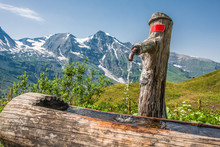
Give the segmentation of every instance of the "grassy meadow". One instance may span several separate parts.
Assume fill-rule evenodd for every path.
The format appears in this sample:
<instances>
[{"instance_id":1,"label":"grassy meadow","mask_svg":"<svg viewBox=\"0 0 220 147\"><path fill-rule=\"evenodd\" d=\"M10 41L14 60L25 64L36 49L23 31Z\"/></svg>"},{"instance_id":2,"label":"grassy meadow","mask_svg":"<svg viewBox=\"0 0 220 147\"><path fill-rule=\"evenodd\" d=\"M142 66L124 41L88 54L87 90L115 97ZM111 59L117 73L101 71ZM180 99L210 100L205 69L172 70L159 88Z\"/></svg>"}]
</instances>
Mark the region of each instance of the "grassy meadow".
<instances>
[{"instance_id":1,"label":"grassy meadow","mask_svg":"<svg viewBox=\"0 0 220 147\"><path fill-rule=\"evenodd\" d=\"M175 83L167 82L166 87L165 97L167 109L168 118L172 119L197 122L213 124L220 125L220 70L215 71L199 77L191 79L187 81L179 83ZM100 97L94 96L92 98L94 102L93 104L79 105L80 106L99 110L115 112L119 113L137 115L138 111L139 84L140 83L129 83L128 91L126 90L127 86L126 84L117 84L106 87ZM5 101L1 101L0 110L1 111L8 101L6 99Z\"/></svg>"},{"instance_id":2,"label":"grassy meadow","mask_svg":"<svg viewBox=\"0 0 220 147\"><path fill-rule=\"evenodd\" d=\"M191 79L187 81L179 83L175 83L167 82L166 87L165 97L168 115L168 118L171 119L183 120L196 122L209 123L213 124L220 125L220 70L215 71L199 77ZM105 93L102 94L100 98L96 101L95 105L99 106L98 109L108 111L115 111L113 112L132 114L136 115L138 111L139 84L140 83L130 83L129 90L126 94L126 84L116 84L105 88ZM129 110L129 106L130 108L130 113Z\"/></svg>"},{"instance_id":3,"label":"grassy meadow","mask_svg":"<svg viewBox=\"0 0 220 147\"><path fill-rule=\"evenodd\" d=\"M213 104L215 107L215 109L220 110L220 70L218 70L208 74L183 82L179 83L175 83L167 82L166 85L166 90L165 97L167 106L171 107L175 107L176 105L181 104L184 100L193 106L191 107L198 108L198 101L200 98L201 102L201 108L208 109L212 108ZM125 92L126 86L126 84L116 84L105 88L105 94L104 92L96 103L98 105L102 104L104 102L108 102L112 104L112 105L116 105L122 101L126 96ZM131 100L138 103L139 91L139 83L130 83L129 88L128 94Z\"/></svg>"}]
</instances>

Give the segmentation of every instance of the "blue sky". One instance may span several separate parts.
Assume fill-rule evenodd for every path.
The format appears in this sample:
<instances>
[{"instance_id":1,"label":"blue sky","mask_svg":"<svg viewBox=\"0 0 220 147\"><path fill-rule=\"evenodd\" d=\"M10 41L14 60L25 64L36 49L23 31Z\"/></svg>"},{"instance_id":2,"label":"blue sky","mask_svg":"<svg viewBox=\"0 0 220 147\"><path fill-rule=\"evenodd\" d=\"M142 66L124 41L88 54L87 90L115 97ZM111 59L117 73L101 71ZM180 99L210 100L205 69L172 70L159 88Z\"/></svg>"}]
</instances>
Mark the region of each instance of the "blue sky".
<instances>
[{"instance_id":1,"label":"blue sky","mask_svg":"<svg viewBox=\"0 0 220 147\"><path fill-rule=\"evenodd\" d=\"M34 38L57 33L70 33L80 38L86 37L95 33L100 30L107 32L121 41L135 43L143 41L148 37L149 31L148 20L154 12L163 12L172 18L174 23L171 41L171 51L187 55L208 58L220 63L220 0L6 0L0 0L0 25L12 38L17 39L28 37Z\"/></svg>"}]
</instances>

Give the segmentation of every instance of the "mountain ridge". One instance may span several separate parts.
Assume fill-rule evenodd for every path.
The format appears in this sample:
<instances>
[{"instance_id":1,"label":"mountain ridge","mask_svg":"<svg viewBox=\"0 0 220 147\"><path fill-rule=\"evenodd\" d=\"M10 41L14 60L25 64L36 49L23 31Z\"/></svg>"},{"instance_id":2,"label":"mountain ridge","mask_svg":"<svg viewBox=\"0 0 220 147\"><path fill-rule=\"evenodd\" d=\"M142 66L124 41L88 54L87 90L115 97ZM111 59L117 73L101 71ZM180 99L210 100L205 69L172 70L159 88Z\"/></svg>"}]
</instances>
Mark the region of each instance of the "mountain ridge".
<instances>
[{"instance_id":1,"label":"mountain ridge","mask_svg":"<svg viewBox=\"0 0 220 147\"><path fill-rule=\"evenodd\" d=\"M14 48L16 45L15 41L0 27L0 51L4 49L6 49L6 50L10 48Z\"/></svg>"},{"instance_id":2,"label":"mountain ridge","mask_svg":"<svg viewBox=\"0 0 220 147\"><path fill-rule=\"evenodd\" d=\"M118 39L103 31L99 31L96 33L84 38L78 38L69 33L58 33L57 34L34 38L23 38L10 43L8 47L10 48L3 48L0 52L2 62L5 56L8 60L0 63L5 64L8 62L17 66L12 66L16 69L19 68L16 74L11 73L11 75L8 72L6 75L7 67L2 65L3 76L0 75L0 79L9 75L15 77L22 73L21 71L29 70L27 71L31 75L33 82L37 79L40 72L44 71L46 67L51 68L50 72L51 76L61 72L62 68L64 68L67 63L78 62L80 63L84 61L85 57L89 57L88 64L88 70L96 70L99 75L104 74L109 78L113 79L114 83L126 83L128 71L128 57L132 44L129 42L121 43ZM174 82L180 82L212 71L220 68L220 63L212 61L204 61L204 59L196 59L192 57L171 52L169 63L167 80ZM140 74L142 66L140 57L135 56L132 66L130 77L130 82L135 82L139 81ZM196 62L195 67L189 68L186 66L190 60L191 65ZM2 30L2 34L3 38L7 37L7 33ZM209 65L204 69L204 65ZM10 79L10 83L14 83ZM28 62L31 65L27 65ZM39 65L36 67L33 65Z\"/></svg>"}]
</instances>

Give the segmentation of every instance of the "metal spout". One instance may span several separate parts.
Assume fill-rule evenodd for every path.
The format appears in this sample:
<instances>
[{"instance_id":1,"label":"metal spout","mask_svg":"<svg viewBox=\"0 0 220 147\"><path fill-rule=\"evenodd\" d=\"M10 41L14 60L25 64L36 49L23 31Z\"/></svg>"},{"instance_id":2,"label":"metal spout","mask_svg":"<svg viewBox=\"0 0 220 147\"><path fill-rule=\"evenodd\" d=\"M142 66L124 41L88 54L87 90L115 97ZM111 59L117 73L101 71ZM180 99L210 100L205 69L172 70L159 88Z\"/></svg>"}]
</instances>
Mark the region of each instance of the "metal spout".
<instances>
[{"instance_id":1,"label":"metal spout","mask_svg":"<svg viewBox=\"0 0 220 147\"><path fill-rule=\"evenodd\" d=\"M129 59L129 61L133 61L133 58L136 53L137 55L137 50L138 50L135 46L135 49L134 47L129 55L128 61Z\"/></svg>"},{"instance_id":2,"label":"metal spout","mask_svg":"<svg viewBox=\"0 0 220 147\"><path fill-rule=\"evenodd\" d=\"M127 60L132 61L133 61L134 53L135 52L131 52L129 55L129 59Z\"/></svg>"}]
</instances>

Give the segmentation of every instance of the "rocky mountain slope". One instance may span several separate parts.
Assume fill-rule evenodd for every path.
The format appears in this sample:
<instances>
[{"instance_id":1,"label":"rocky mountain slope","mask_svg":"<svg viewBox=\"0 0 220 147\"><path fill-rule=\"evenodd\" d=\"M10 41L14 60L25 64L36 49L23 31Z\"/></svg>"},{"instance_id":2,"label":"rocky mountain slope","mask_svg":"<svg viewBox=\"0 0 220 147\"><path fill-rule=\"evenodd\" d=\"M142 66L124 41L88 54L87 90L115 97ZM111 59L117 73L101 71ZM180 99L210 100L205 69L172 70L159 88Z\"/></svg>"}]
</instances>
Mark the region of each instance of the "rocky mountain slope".
<instances>
[{"instance_id":1,"label":"rocky mountain slope","mask_svg":"<svg viewBox=\"0 0 220 147\"><path fill-rule=\"evenodd\" d=\"M113 79L114 83L125 83L127 80L128 70L128 57L132 44L128 42L124 43L107 33L100 31L92 35L85 38L78 38L71 34L67 33L59 33L52 35L36 38L25 38L18 40L13 40L5 31L0 28L0 88L1 86L0 94L11 87L13 82L16 82L16 77L26 71L30 76L30 80L34 82L39 76L39 74L47 68L49 69L49 74L51 78L62 71L66 63L79 62L83 62L86 56L89 58L87 66L89 70L96 70L99 75L104 74L109 78ZM196 77L220 68L220 64L210 60L171 53L168 68L168 81L179 82L189 79L194 76ZM132 63L132 67L130 77L130 82L137 82L139 79L141 68L141 61L140 57L136 57Z\"/></svg>"}]
</instances>

